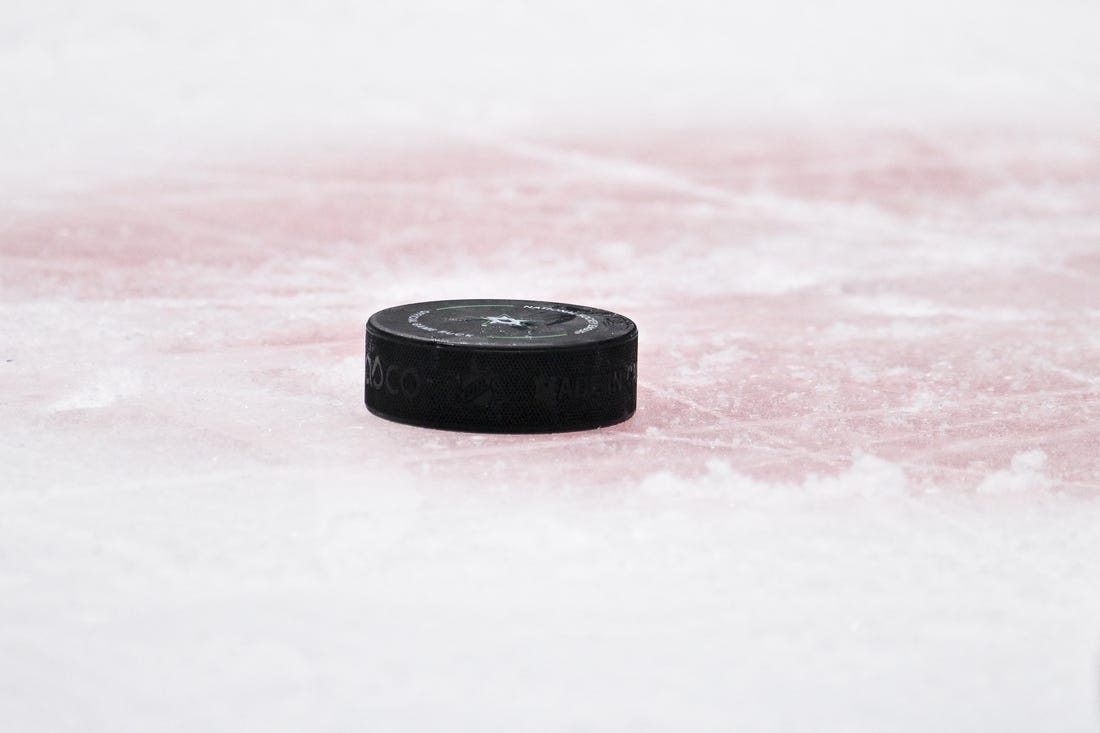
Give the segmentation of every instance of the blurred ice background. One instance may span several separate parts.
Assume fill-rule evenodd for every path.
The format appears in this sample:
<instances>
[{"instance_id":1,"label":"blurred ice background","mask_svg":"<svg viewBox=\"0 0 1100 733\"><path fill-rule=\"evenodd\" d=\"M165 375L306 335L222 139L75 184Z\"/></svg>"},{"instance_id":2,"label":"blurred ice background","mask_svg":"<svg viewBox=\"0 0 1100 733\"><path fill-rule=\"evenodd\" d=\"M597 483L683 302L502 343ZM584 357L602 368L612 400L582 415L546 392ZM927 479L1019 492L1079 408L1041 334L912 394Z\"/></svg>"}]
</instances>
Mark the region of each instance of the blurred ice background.
<instances>
[{"instance_id":1,"label":"blurred ice background","mask_svg":"<svg viewBox=\"0 0 1100 733\"><path fill-rule=\"evenodd\" d=\"M7 3L0 21L5 114L0 119L4 178L42 183L53 173L115 173L154 159L195 154L208 145L231 151L277 144L313 145L345 138L359 144L377 134L494 134L515 129L544 132L558 125L609 130L704 119L909 124L964 120L1009 126L1033 120L1095 122L1100 61L1095 48L1096 8L1092 2L925 2L877 4L862 1L753 3L686 1L516 3L463 0L456 2L283 2L157 3L111 0L92 7L61 0Z\"/></svg>"},{"instance_id":2,"label":"blurred ice background","mask_svg":"<svg viewBox=\"0 0 1100 733\"><path fill-rule=\"evenodd\" d=\"M18 731L231 730L1096 730L1100 704L1100 295L1100 7L1093 2L420 2L36 2L0 6L0 730ZM502 292L612 306L642 326L641 410L630 424L593 434L512 438L426 432L379 422L361 408L360 324L372 310L403 301Z\"/></svg>"}]
</instances>

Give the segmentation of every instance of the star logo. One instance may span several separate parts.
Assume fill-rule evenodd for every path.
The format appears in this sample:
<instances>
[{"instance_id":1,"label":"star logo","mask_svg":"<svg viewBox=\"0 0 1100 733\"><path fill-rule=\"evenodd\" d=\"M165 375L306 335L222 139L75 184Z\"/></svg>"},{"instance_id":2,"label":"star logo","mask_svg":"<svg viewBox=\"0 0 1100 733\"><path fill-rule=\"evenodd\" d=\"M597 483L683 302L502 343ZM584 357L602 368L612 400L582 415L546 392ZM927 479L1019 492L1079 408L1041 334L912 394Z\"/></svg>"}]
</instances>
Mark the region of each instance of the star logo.
<instances>
[{"instance_id":1,"label":"star logo","mask_svg":"<svg viewBox=\"0 0 1100 733\"><path fill-rule=\"evenodd\" d=\"M507 315L502 315L498 316L493 316L481 317L485 322L482 326L493 325L499 325L521 327L528 325L529 321L519 320Z\"/></svg>"}]
</instances>

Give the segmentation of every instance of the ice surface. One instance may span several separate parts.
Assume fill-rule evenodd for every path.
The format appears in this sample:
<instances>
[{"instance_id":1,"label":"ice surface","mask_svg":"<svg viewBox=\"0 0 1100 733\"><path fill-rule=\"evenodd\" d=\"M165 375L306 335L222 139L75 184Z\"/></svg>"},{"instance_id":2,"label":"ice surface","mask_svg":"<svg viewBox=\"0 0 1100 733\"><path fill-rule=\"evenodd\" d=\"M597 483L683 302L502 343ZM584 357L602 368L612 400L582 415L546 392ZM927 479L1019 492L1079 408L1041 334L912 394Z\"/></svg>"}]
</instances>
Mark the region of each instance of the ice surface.
<instances>
[{"instance_id":1,"label":"ice surface","mask_svg":"<svg viewBox=\"0 0 1100 733\"><path fill-rule=\"evenodd\" d=\"M93 10L46 2L19 7L0 28L0 388L0 730L930 730L1095 730L1100 698L1100 98L1096 8L1086 3L940 5L643 3L506 6L486 2L260 5L239 1L161 9L115 1ZM581 302L629 314L641 327L640 410L633 420L605 431L551 436L490 436L419 430L374 419L362 407L362 325L370 312L395 303L486 294Z\"/></svg>"}]
</instances>

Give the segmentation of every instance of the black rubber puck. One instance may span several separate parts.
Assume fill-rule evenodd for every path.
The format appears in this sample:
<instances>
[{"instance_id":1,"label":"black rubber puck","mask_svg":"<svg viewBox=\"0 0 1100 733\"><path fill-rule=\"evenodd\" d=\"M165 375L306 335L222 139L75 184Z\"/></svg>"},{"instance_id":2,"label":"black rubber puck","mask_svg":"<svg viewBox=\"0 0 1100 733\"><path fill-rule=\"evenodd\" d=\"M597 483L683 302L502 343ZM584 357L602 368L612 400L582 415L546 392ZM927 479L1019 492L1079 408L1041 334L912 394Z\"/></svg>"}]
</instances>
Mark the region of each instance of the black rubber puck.
<instances>
[{"instance_id":1,"label":"black rubber puck","mask_svg":"<svg viewBox=\"0 0 1100 733\"><path fill-rule=\"evenodd\" d=\"M374 414L398 422L433 428L482 432L555 432L594 428L618 423L631 417L636 408L637 328L630 319L604 310L560 303L492 299L436 301L387 308L371 316L366 326L365 406Z\"/></svg>"}]
</instances>

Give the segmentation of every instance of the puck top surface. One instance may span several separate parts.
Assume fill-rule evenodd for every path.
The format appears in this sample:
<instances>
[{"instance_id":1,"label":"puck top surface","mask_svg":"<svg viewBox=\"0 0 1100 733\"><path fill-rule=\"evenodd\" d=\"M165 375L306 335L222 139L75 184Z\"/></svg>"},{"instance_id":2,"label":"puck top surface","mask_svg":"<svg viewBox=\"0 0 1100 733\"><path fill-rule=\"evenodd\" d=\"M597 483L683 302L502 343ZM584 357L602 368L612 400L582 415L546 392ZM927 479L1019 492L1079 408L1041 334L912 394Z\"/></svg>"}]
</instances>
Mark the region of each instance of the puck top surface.
<instances>
[{"instance_id":1,"label":"puck top surface","mask_svg":"<svg viewBox=\"0 0 1100 733\"><path fill-rule=\"evenodd\" d=\"M382 336L415 342L428 342L440 347L450 346L508 350L515 349L552 350L582 348L636 338L636 326L630 319L605 310L569 304L522 300L471 299L426 302L392 307L374 314L368 321L368 329Z\"/></svg>"}]
</instances>

